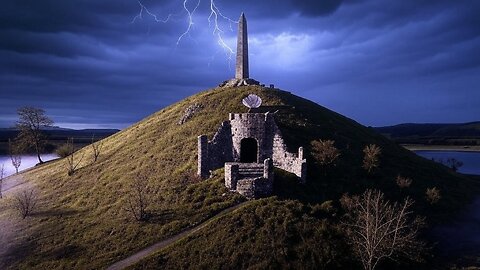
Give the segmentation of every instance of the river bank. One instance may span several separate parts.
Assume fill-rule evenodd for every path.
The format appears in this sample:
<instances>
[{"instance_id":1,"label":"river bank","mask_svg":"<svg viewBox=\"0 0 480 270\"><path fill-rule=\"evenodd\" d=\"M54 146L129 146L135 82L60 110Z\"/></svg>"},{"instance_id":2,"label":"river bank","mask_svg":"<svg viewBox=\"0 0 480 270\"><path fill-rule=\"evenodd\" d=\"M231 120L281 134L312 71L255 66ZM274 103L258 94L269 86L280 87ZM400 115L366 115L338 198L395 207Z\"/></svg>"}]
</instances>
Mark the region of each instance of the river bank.
<instances>
[{"instance_id":1,"label":"river bank","mask_svg":"<svg viewBox=\"0 0 480 270\"><path fill-rule=\"evenodd\" d=\"M431 145L411 144L402 144L403 147L411 151L446 151L467 152L480 152L480 146L473 146L451 145Z\"/></svg>"}]
</instances>

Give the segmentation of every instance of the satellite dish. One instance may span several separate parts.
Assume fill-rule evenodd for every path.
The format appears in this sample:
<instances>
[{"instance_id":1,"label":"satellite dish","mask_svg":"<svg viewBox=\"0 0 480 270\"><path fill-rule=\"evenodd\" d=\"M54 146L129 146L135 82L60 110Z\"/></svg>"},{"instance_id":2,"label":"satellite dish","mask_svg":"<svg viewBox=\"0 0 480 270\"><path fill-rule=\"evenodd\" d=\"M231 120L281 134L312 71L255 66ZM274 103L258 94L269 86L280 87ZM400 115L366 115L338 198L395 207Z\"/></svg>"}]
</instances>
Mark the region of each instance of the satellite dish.
<instances>
[{"instance_id":1,"label":"satellite dish","mask_svg":"<svg viewBox=\"0 0 480 270\"><path fill-rule=\"evenodd\" d=\"M262 103L262 99L258 96L254 94L250 94L242 100L243 105L251 109L260 107Z\"/></svg>"}]
</instances>

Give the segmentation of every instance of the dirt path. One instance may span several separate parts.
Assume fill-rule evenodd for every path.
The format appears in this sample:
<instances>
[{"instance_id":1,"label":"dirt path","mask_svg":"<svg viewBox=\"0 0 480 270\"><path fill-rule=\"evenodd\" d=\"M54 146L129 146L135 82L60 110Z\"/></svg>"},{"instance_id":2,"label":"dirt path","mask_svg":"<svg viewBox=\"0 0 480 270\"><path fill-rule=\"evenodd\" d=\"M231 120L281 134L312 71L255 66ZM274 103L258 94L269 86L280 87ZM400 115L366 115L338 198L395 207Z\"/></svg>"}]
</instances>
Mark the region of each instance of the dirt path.
<instances>
[{"instance_id":1,"label":"dirt path","mask_svg":"<svg viewBox=\"0 0 480 270\"><path fill-rule=\"evenodd\" d=\"M123 269L136 263L157 251L158 251L179 240L196 232L201 229L205 227L212 222L220 217L232 212L248 203L249 202L243 202L222 211L216 215L194 227L188 229L176 235L170 237L159 242L136 253L122 260L115 263L106 269L109 270L118 270Z\"/></svg>"},{"instance_id":2,"label":"dirt path","mask_svg":"<svg viewBox=\"0 0 480 270\"><path fill-rule=\"evenodd\" d=\"M0 201L0 269L6 268L7 255L10 248L16 244L15 235L16 237L18 226L18 220L10 218L4 211L7 211L8 206L7 197L9 197L15 192L24 188L28 188L31 184L25 181L22 175L14 175L4 179L2 187L2 193L3 197Z\"/></svg>"},{"instance_id":3,"label":"dirt path","mask_svg":"<svg viewBox=\"0 0 480 270\"><path fill-rule=\"evenodd\" d=\"M2 195L5 196L6 196L13 191L21 186L21 185L25 184L25 180L23 178L21 174L16 174L18 175L13 175L3 179L2 188Z\"/></svg>"}]
</instances>

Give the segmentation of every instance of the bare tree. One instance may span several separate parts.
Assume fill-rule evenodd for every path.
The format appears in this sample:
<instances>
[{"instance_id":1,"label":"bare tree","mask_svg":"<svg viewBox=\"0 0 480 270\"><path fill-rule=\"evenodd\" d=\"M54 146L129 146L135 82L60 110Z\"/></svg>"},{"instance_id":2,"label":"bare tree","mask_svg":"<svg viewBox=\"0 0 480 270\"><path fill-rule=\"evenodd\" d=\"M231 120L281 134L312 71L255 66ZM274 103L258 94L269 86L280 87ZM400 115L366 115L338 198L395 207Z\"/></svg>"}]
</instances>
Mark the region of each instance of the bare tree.
<instances>
[{"instance_id":1,"label":"bare tree","mask_svg":"<svg viewBox=\"0 0 480 270\"><path fill-rule=\"evenodd\" d=\"M67 172L69 176L73 175L82 161L84 157L84 152L80 158L81 159L76 160L76 153L73 138L69 138L66 143L65 146L68 152L68 156L65 158L67 167Z\"/></svg>"},{"instance_id":2,"label":"bare tree","mask_svg":"<svg viewBox=\"0 0 480 270\"><path fill-rule=\"evenodd\" d=\"M410 186L412 183L412 179L398 175L396 179L396 182L398 186L402 189L410 187Z\"/></svg>"},{"instance_id":3,"label":"bare tree","mask_svg":"<svg viewBox=\"0 0 480 270\"><path fill-rule=\"evenodd\" d=\"M311 143L313 155L321 166L327 166L335 163L339 157L340 156L340 152L334 145L334 141L332 140L316 140Z\"/></svg>"},{"instance_id":4,"label":"bare tree","mask_svg":"<svg viewBox=\"0 0 480 270\"><path fill-rule=\"evenodd\" d=\"M95 137L94 135L92 136L91 145L93 153L93 162L95 163L100 155L102 148L103 144L100 142L95 142Z\"/></svg>"},{"instance_id":5,"label":"bare tree","mask_svg":"<svg viewBox=\"0 0 480 270\"><path fill-rule=\"evenodd\" d=\"M458 160L454 158L449 158L446 160L446 164L455 172L457 172L459 168L463 166L463 162Z\"/></svg>"},{"instance_id":6,"label":"bare tree","mask_svg":"<svg viewBox=\"0 0 480 270\"><path fill-rule=\"evenodd\" d=\"M371 144L366 146L363 151L364 152L363 167L363 168L367 170L368 173L370 173L376 168L379 166L379 157L381 153L381 148L375 144Z\"/></svg>"},{"instance_id":7,"label":"bare tree","mask_svg":"<svg viewBox=\"0 0 480 270\"><path fill-rule=\"evenodd\" d=\"M21 192L17 193L14 197L13 205L14 209L18 212L23 219L32 214L33 210L34 211L38 201L37 196L34 190L33 189L31 190L24 190Z\"/></svg>"},{"instance_id":8,"label":"bare tree","mask_svg":"<svg viewBox=\"0 0 480 270\"><path fill-rule=\"evenodd\" d=\"M346 194L341 200L342 205L346 211L345 219L342 223L345 225L347 238L355 255L361 262L365 270L372 270L376 268L380 262L386 259L395 259L401 257L405 257L409 259L418 260L421 252L426 244L417 238L418 233L423 224L423 219L417 217L413 218L411 208L413 201L407 198L403 203L391 203L385 199L382 192L374 190L367 190L360 196L349 197Z\"/></svg>"},{"instance_id":9,"label":"bare tree","mask_svg":"<svg viewBox=\"0 0 480 270\"><path fill-rule=\"evenodd\" d=\"M20 155L21 151L19 146L17 145L19 144L14 144L9 138L9 153L12 165L15 169L17 174L18 174L19 168L21 165L22 160L22 156Z\"/></svg>"},{"instance_id":10,"label":"bare tree","mask_svg":"<svg viewBox=\"0 0 480 270\"><path fill-rule=\"evenodd\" d=\"M427 188L426 193L426 198L429 203L432 204L432 205L437 203L441 198L441 194L439 189L435 187L431 188Z\"/></svg>"},{"instance_id":11,"label":"bare tree","mask_svg":"<svg viewBox=\"0 0 480 270\"><path fill-rule=\"evenodd\" d=\"M144 221L148 218L147 207L149 206L150 200L151 191L148 187L148 178L144 175L140 175L135 177L133 181L130 185L127 194L127 204L126 211L132 214L136 221Z\"/></svg>"},{"instance_id":12,"label":"bare tree","mask_svg":"<svg viewBox=\"0 0 480 270\"><path fill-rule=\"evenodd\" d=\"M26 146L30 147L34 147L39 161L39 163L43 163L40 154L43 149L45 142L45 136L42 131L42 128L48 127L53 125L53 121L45 115L45 111L42 109L31 107L22 107L17 110L19 117L16 125L20 132L17 138L22 143Z\"/></svg>"},{"instance_id":13,"label":"bare tree","mask_svg":"<svg viewBox=\"0 0 480 270\"><path fill-rule=\"evenodd\" d=\"M0 169L0 199L3 198L2 187L3 189L3 181L5 173L4 169L4 165L3 163Z\"/></svg>"}]
</instances>

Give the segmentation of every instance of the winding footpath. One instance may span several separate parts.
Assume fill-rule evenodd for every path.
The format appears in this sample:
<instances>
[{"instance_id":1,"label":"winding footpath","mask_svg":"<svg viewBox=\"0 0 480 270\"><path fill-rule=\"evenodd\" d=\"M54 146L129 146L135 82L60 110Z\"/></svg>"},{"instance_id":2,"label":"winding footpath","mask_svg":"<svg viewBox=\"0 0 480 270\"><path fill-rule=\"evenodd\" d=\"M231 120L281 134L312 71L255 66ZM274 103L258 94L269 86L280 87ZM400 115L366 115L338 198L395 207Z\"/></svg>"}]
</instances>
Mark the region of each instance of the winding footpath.
<instances>
[{"instance_id":1,"label":"winding footpath","mask_svg":"<svg viewBox=\"0 0 480 270\"><path fill-rule=\"evenodd\" d=\"M5 197L9 197L12 194L20 190L29 188L33 185L29 182L26 182L21 174L17 174L9 176L3 179L2 187L2 194L4 198L0 199L0 269L4 269L7 268L8 264L7 262L12 255L8 255L11 248L17 244L15 237L18 233L19 224L17 219L12 219L5 215L3 215L3 211L5 211L6 207L5 203L7 202Z\"/></svg>"},{"instance_id":2,"label":"winding footpath","mask_svg":"<svg viewBox=\"0 0 480 270\"><path fill-rule=\"evenodd\" d=\"M124 269L138 262L156 252L168 246L173 243L190 235L200 230L205 227L212 222L221 217L226 215L247 204L248 201L233 206L222 211L214 216L195 226L181 232L180 233L165 239L130 256L122 260L115 263L107 268L107 270L117 270Z\"/></svg>"}]
</instances>

